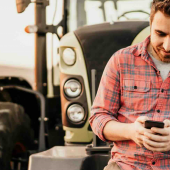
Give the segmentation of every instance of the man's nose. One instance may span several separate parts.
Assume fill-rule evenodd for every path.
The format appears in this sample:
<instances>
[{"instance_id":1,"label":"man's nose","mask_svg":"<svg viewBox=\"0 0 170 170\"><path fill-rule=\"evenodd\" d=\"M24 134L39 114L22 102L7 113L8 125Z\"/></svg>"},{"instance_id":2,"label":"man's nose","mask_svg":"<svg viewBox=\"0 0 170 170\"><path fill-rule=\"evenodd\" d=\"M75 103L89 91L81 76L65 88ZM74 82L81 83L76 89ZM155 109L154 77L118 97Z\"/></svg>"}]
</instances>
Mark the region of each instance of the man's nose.
<instances>
[{"instance_id":1,"label":"man's nose","mask_svg":"<svg viewBox=\"0 0 170 170\"><path fill-rule=\"evenodd\" d=\"M163 46L165 51L168 52L170 51L170 37L167 37L164 42Z\"/></svg>"}]
</instances>

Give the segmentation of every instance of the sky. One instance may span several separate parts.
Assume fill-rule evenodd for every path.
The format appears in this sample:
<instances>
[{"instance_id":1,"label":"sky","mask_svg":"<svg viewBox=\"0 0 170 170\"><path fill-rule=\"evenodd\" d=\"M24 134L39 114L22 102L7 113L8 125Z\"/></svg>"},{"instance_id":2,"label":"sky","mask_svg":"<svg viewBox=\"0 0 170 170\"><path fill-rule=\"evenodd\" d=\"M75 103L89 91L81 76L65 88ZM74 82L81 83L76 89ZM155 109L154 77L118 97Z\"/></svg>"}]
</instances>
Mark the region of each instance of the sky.
<instances>
[{"instance_id":1,"label":"sky","mask_svg":"<svg viewBox=\"0 0 170 170\"><path fill-rule=\"evenodd\" d=\"M16 7L15 0L1 0L0 11L0 21L1 25L0 26L0 76L7 76L18 77L23 78L30 83L30 85L34 88L35 84L34 83L34 66L35 68L34 61L34 51L35 53L34 44L34 34L29 34L24 31L26 26L30 25L34 25L34 5L32 2L23 13L18 14ZM61 19L62 14L61 9L61 0L50 0L50 5L46 8L47 12L46 23L48 24L52 24L52 20L54 13L56 4L57 2L57 9L56 16L54 22L55 26ZM52 79L51 78L52 75L51 70L52 65L51 58L52 48L51 34L47 33L47 56L48 78L48 84L50 84L48 87L50 87L51 83ZM53 41L53 61L57 61L57 47L59 46L59 42L56 36L54 36ZM52 91L48 90L49 97L52 93ZM57 85L59 82L59 77L55 80L57 80Z\"/></svg>"},{"instance_id":2,"label":"sky","mask_svg":"<svg viewBox=\"0 0 170 170\"><path fill-rule=\"evenodd\" d=\"M33 25L34 23L34 6L32 3L24 13L18 15L15 4L15 0L10 0L9 4L9 0L5 1L2 1L0 7L0 19L1 23L0 40L0 65L12 65L31 68L34 67L34 35L29 34L25 33L24 28L28 25Z\"/></svg>"},{"instance_id":3,"label":"sky","mask_svg":"<svg viewBox=\"0 0 170 170\"><path fill-rule=\"evenodd\" d=\"M0 39L0 65L14 66L28 68L34 68L34 34L27 34L24 30L27 25L33 25L34 23L34 5L32 2L23 13L18 14L16 9L15 0L5 0L1 2L0 9L0 20L1 24ZM56 0L50 0L50 6L47 7L47 24L51 24L54 11L54 7L56 2ZM50 45L51 41L49 40L48 46ZM60 12L59 9L58 12ZM56 22L58 22L57 19ZM50 40L50 35L49 38Z\"/></svg>"}]
</instances>

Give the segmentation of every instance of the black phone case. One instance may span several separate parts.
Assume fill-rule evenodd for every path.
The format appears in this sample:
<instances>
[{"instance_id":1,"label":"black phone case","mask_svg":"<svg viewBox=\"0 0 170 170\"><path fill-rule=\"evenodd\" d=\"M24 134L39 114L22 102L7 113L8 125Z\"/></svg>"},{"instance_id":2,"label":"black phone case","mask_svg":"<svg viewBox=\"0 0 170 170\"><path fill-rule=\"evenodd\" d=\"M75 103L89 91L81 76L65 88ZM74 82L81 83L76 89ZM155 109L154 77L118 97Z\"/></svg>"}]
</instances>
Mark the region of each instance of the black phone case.
<instances>
[{"instance_id":1,"label":"black phone case","mask_svg":"<svg viewBox=\"0 0 170 170\"><path fill-rule=\"evenodd\" d=\"M149 120L145 121L145 128L150 129L153 127L162 128L164 128L164 123L163 122L155 121L154 121Z\"/></svg>"}]
</instances>

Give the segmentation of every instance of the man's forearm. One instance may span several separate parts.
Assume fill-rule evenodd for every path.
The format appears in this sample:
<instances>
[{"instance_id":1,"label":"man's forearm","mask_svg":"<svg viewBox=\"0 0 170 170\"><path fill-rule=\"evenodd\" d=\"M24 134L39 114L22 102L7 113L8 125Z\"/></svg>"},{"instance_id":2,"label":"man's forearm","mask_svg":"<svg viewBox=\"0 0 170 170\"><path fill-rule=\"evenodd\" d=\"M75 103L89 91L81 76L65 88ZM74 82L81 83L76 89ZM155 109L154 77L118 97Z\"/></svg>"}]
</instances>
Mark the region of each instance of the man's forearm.
<instances>
[{"instance_id":1,"label":"man's forearm","mask_svg":"<svg viewBox=\"0 0 170 170\"><path fill-rule=\"evenodd\" d=\"M133 124L129 123L122 123L114 121L109 121L105 126L103 132L105 139L109 140L110 141L118 141L127 140L131 140L131 135L132 131L131 133L132 126L131 125Z\"/></svg>"}]
</instances>

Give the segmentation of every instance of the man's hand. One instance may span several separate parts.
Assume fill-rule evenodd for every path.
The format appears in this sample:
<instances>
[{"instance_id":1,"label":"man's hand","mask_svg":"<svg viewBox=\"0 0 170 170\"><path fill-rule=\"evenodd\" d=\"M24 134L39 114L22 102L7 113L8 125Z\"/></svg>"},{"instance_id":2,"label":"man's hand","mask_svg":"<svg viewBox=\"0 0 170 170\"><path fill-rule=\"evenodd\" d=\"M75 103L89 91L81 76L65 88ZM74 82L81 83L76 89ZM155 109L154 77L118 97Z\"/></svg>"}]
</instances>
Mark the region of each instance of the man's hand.
<instances>
[{"instance_id":1,"label":"man's hand","mask_svg":"<svg viewBox=\"0 0 170 170\"><path fill-rule=\"evenodd\" d=\"M155 127L151 128L152 133L146 132L144 133L143 144L147 149L153 151L162 152L169 151L170 149L170 120L166 120L168 119L164 120L164 128L157 128Z\"/></svg>"},{"instance_id":2,"label":"man's hand","mask_svg":"<svg viewBox=\"0 0 170 170\"><path fill-rule=\"evenodd\" d=\"M144 124L147 119L148 121L148 117L144 116L140 116L142 117L138 117L135 122L131 124L131 133L130 131L131 135L130 138L138 145L141 147L143 146L143 143L144 133L148 132L149 134L153 133L151 130L144 128Z\"/></svg>"}]
</instances>

